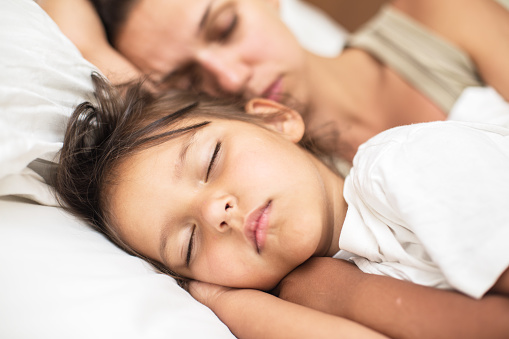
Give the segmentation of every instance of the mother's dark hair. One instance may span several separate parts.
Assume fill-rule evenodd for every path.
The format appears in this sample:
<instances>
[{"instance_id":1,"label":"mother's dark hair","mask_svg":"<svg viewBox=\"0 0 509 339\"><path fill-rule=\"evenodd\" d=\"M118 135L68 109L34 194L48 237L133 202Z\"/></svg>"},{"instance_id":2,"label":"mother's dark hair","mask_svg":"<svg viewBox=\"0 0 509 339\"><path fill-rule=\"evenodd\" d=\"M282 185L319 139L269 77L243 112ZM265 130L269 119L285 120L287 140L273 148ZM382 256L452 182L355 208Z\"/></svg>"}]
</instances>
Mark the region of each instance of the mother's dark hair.
<instances>
[{"instance_id":1,"label":"mother's dark hair","mask_svg":"<svg viewBox=\"0 0 509 339\"><path fill-rule=\"evenodd\" d=\"M109 43L113 46L115 45L115 40L126 21L129 14L133 8L141 0L90 0L97 12L104 26Z\"/></svg>"}]
</instances>

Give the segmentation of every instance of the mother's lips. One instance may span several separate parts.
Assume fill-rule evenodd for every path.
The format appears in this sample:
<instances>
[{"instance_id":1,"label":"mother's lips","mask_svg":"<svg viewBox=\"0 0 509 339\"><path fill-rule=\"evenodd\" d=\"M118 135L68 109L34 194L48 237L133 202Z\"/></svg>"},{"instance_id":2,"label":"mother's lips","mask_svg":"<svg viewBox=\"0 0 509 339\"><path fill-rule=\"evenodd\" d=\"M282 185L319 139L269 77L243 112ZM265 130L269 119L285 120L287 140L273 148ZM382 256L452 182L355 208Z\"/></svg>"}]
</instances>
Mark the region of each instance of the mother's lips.
<instances>
[{"instance_id":1,"label":"mother's lips","mask_svg":"<svg viewBox=\"0 0 509 339\"><path fill-rule=\"evenodd\" d=\"M256 248L257 252L260 253L265 243L268 225L269 225L269 217L271 204L271 200L268 203L264 205L250 213L244 225L244 231L248 239L250 239Z\"/></svg>"},{"instance_id":2,"label":"mother's lips","mask_svg":"<svg viewBox=\"0 0 509 339\"><path fill-rule=\"evenodd\" d=\"M282 93L282 78L280 77L270 85L262 94L263 97L274 101L278 101L281 97Z\"/></svg>"}]
</instances>

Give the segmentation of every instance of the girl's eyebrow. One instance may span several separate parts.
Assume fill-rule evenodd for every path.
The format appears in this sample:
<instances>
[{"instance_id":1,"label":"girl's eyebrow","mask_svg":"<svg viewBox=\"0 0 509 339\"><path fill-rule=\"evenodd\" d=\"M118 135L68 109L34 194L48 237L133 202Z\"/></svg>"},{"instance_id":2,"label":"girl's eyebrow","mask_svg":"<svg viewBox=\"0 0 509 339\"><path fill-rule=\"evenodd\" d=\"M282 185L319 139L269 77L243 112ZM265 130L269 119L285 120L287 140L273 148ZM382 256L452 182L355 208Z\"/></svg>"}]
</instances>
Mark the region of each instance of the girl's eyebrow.
<instances>
[{"instance_id":1,"label":"girl's eyebrow","mask_svg":"<svg viewBox=\"0 0 509 339\"><path fill-rule=\"evenodd\" d=\"M197 138L195 138L197 130L190 132L188 138L185 139L180 150L179 155L175 164L175 173L174 175L176 180L180 180L182 178L183 170L184 166L185 168L186 159L188 152L189 148L193 145L196 139Z\"/></svg>"},{"instance_id":2,"label":"girl's eyebrow","mask_svg":"<svg viewBox=\"0 0 509 339\"><path fill-rule=\"evenodd\" d=\"M186 157L189 149L194 143L197 130L195 130L188 133L187 138L183 141L182 146L179 152L179 156L176 161L175 166L175 171L174 176L176 180L180 180L182 178L183 170L185 166ZM166 260L165 254L168 241L168 236L172 228L173 224L172 222L165 222L161 228L162 230L160 234L159 241L159 253L164 265L169 266Z\"/></svg>"},{"instance_id":3,"label":"girl's eyebrow","mask_svg":"<svg viewBox=\"0 0 509 339\"><path fill-rule=\"evenodd\" d=\"M185 166L186 157L189 149L195 142L196 138L195 138L197 130L195 130L188 133L187 138L183 141L182 146L179 152L179 156L176 161L175 166L175 171L174 176L176 180L180 180L182 178L183 170ZM164 265L169 266L165 256L166 250L168 243L168 236L174 224L173 222L165 222L161 228L162 230L160 234L159 241L159 253L161 258Z\"/></svg>"},{"instance_id":4,"label":"girl's eyebrow","mask_svg":"<svg viewBox=\"0 0 509 339\"><path fill-rule=\"evenodd\" d=\"M168 267L172 267L171 263L168 261L168 257L166 252L169 242L169 237L170 233L175 226L176 225L171 221L167 222L163 225L159 240L159 255L161 259L161 263ZM179 257L183 258L184 263L186 257L185 250L188 248L184 245L181 249ZM174 263L173 267L182 266L174 262Z\"/></svg>"},{"instance_id":5,"label":"girl's eyebrow","mask_svg":"<svg viewBox=\"0 0 509 339\"><path fill-rule=\"evenodd\" d=\"M168 235L171 229L170 225L167 224L163 226L163 229L160 235L159 250L159 254L163 264L167 266L169 266L169 265L166 259L166 255L165 254L168 241Z\"/></svg>"}]
</instances>

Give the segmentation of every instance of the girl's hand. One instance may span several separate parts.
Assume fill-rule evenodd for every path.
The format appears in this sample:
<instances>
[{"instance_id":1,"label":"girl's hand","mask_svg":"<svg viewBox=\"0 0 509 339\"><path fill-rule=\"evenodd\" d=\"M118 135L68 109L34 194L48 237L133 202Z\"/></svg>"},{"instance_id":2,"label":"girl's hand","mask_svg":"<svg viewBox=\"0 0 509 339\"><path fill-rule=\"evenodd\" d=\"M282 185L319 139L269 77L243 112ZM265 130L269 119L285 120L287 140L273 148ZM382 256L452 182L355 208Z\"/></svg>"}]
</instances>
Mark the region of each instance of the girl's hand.
<instances>
[{"instance_id":1,"label":"girl's hand","mask_svg":"<svg viewBox=\"0 0 509 339\"><path fill-rule=\"evenodd\" d=\"M191 295L197 300L201 303L210 308L214 311L214 306L224 293L227 293L233 290L232 288L222 286L198 281L190 281L188 284L188 289Z\"/></svg>"}]
</instances>

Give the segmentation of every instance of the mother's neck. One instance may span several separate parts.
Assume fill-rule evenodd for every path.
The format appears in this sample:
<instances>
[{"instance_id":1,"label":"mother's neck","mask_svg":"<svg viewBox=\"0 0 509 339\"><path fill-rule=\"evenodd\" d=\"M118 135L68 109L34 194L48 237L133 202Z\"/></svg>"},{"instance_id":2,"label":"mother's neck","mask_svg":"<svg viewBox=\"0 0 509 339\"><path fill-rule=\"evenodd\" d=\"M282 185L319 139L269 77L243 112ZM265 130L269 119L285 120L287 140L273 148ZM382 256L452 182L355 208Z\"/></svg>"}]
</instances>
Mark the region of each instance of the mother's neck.
<instances>
[{"instance_id":1,"label":"mother's neck","mask_svg":"<svg viewBox=\"0 0 509 339\"><path fill-rule=\"evenodd\" d=\"M384 68L367 54L358 50L350 49L344 51L341 55L335 58L325 58L314 55L309 55L308 82L309 93L307 111L305 118L309 134L322 136L332 132L341 139L332 145L335 149L331 151L351 161L359 145L368 139L372 134L373 128L379 125L386 113L383 106L379 105L384 79L383 72Z\"/></svg>"}]
</instances>

